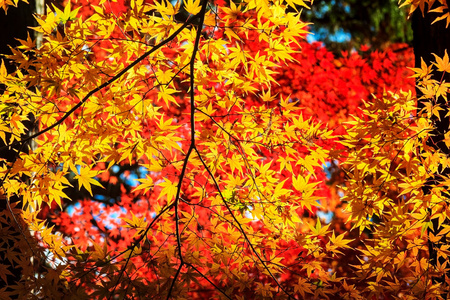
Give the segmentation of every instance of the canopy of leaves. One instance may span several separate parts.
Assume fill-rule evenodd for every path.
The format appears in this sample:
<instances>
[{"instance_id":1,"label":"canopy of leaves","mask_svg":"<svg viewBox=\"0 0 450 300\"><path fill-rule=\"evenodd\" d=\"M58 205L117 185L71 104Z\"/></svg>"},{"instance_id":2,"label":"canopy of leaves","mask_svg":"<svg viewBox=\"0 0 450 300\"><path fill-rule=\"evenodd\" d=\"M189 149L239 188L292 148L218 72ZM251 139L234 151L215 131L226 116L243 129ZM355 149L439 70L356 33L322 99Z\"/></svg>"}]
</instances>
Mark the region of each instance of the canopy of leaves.
<instances>
[{"instance_id":1,"label":"canopy of leaves","mask_svg":"<svg viewBox=\"0 0 450 300\"><path fill-rule=\"evenodd\" d=\"M0 289L1 297L72 299L203 299L208 298L231 299L343 299L384 298L437 299L448 292L448 286L433 283L432 277L447 272L447 264L430 265L427 241L445 241L449 232L444 221L450 217L445 199L445 175L440 183L427 183L428 174L436 172L441 164L448 165L446 155L426 144L440 108L432 104L437 97L446 97L447 83L430 79L433 69L448 72L448 56L437 57L433 65L413 70L429 104L416 115L416 102L410 91L413 81L405 79L404 67L411 62L411 51L394 45L385 52L367 52L365 47L337 58L319 45L303 43L308 28L297 10L312 4L301 0L231 2L190 0L179 2L133 0L128 3L99 1L88 7L81 2L66 5L63 9L49 7L45 15L37 16L36 31L43 33L44 44L38 49L31 37L22 40L9 57L19 68L11 73L0 63L1 103L0 138L7 146L18 146L14 161L0 164L1 196L9 208L0 213L2 234L0 247L6 258L24 269L23 278ZM326 224L314 215L329 208L335 211L337 222ZM323 167L340 164L342 177L331 179ZM432 220L444 228L436 237L427 230L434 226ZM9 250L7 239L13 239L24 254ZM438 256L446 259L448 246L442 242ZM14 197L22 198L22 210L9 201ZM0 263L0 280L6 281L6 266ZM22 234L12 237L7 234L15 227ZM26 121L34 120L35 128L30 133ZM24 146L33 139L37 145L32 150ZM328 189L328 180L343 184ZM429 186L433 193L425 194L422 187Z\"/></svg>"}]
</instances>

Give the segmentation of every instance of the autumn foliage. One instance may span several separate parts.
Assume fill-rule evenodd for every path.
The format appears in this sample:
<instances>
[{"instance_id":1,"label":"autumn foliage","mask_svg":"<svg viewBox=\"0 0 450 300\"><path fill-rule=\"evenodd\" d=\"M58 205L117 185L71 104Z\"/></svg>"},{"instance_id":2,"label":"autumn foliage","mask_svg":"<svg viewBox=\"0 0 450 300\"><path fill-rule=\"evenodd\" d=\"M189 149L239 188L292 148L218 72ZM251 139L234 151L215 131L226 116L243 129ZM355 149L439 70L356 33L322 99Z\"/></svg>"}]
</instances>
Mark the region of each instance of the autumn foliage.
<instances>
[{"instance_id":1,"label":"autumn foliage","mask_svg":"<svg viewBox=\"0 0 450 300\"><path fill-rule=\"evenodd\" d=\"M449 159L427 143L434 117L441 109L436 99L447 96L448 82L432 79L432 71L449 72L449 57L437 58L433 65L413 69L412 49L399 43L382 52L366 47L335 56L318 43L306 43L307 24L301 21L300 11L313 4L303 0L269 1L146 1L110 1L68 2L62 9L48 6L46 15L38 16L35 31L42 33L45 42L38 48L30 36L7 59L14 61L18 69L9 75L3 63L0 68L1 98L0 138L7 147L17 148L14 162L0 164L2 201L6 201L8 209L0 212L1 231L16 232L14 249L0 239L0 247L6 258L23 269L23 278L0 289L1 298L92 299L444 299L449 286L432 281L432 277L447 272L447 264L429 265L428 240L442 241L439 255L447 257L448 209L444 197L447 178L432 185L427 178ZM417 111L413 80L424 92L425 109ZM435 218L443 229L436 236L429 232ZM6 282L7 266L0 263L0 281ZM332 222L320 218L324 213L332 214Z\"/></svg>"}]
</instances>

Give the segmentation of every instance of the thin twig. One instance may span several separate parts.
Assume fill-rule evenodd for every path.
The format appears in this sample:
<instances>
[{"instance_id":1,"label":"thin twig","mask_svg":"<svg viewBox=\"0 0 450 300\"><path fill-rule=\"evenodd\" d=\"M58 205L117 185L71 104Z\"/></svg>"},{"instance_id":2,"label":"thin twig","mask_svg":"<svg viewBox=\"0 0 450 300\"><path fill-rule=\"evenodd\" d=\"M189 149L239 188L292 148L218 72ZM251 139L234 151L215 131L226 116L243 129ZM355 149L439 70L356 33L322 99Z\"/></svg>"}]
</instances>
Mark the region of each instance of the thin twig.
<instances>
[{"instance_id":1,"label":"thin twig","mask_svg":"<svg viewBox=\"0 0 450 300\"><path fill-rule=\"evenodd\" d=\"M216 179L204 161L201 155L197 149L195 149L199 158L209 175L213 181L215 186L218 191L222 201L235 222L238 226L245 239L254 253L258 259L270 276L275 282L280 289L290 298L295 299L289 292L284 289L275 277L257 252L253 245L249 239L242 226L235 216L225 199L220 189L220 187Z\"/></svg>"},{"instance_id":2,"label":"thin twig","mask_svg":"<svg viewBox=\"0 0 450 300\"><path fill-rule=\"evenodd\" d=\"M228 299L231 299L231 297L227 295L224 291L215 284L205 275L196 268L196 267L189 263L187 263L185 264L193 269L201 276L206 280L217 290L222 294Z\"/></svg>"},{"instance_id":3,"label":"thin twig","mask_svg":"<svg viewBox=\"0 0 450 300\"><path fill-rule=\"evenodd\" d=\"M198 152L195 145L195 59L198 51L207 5L209 0L204 0L200 12L195 16L200 18L198 26L192 54L190 61L190 123L191 141L189 149L186 155L182 170L180 174L175 201L175 217L176 235L178 251L178 255L180 260L180 265L173 279L168 292L167 299L170 299L172 290L183 266L185 265L183 258L181 246L181 238L179 226L179 213L178 213L181 189L190 155L194 149Z\"/></svg>"}]
</instances>

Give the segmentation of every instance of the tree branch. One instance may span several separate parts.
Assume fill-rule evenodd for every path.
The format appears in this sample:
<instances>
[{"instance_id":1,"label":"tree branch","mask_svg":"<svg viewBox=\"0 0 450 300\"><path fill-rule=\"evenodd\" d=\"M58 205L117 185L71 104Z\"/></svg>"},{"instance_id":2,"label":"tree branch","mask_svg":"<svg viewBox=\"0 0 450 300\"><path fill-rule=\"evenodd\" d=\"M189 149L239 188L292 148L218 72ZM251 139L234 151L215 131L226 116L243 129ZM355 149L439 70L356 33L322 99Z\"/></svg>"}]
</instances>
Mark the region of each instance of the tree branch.
<instances>
[{"instance_id":1,"label":"tree branch","mask_svg":"<svg viewBox=\"0 0 450 300\"><path fill-rule=\"evenodd\" d=\"M179 268L172 281L167 297L169 300L173 288L182 268L185 264L182 253L181 244L181 238L179 226L179 215L178 211L182 184L185 174L190 155L194 149L198 152L195 145L195 58L199 48L199 44L201 36L208 0L204 0L200 12L195 16L200 18L197 29L197 33L191 58L190 63L190 123L191 141L190 146L185 158L179 178L175 200L175 220L177 245L180 262Z\"/></svg>"},{"instance_id":2,"label":"tree branch","mask_svg":"<svg viewBox=\"0 0 450 300\"><path fill-rule=\"evenodd\" d=\"M49 131L57 126L61 124L71 115L83 105L92 95L108 86L117 80L132 68L166 44L173 40L180 33L195 20L201 16L199 14L188 20L178 29L171 35L166 39L162 41L158 44L131 63L110 79L104 83L92 90L79 102L67 112L63 116L63 117L54 123L50 126L33 134L22 140L14 142L8 145L1 147L0 151L9 147L16 145L25 143Z\"/></svg>"},{"instance_id":3,"label":"tree branch","mask_svg":"<svg viewBox=\"0 0 450 300\"><path fill-rule=\"evenodd\" d=\"M209 168L204 161L201 155L197 149L195 149L200 160L213 181L216 188L219 194L222 199L222 201L230 214L238 226L245 239L256 256L265 269L269 274L272 279L274 280L277 285L290 299L294 299L294 297L282 287L260 256L249 239L242 226L235 216L233 212L226 201L220 189L220 187L217 181L212 173Z\"/></svg>"}]
</instances>

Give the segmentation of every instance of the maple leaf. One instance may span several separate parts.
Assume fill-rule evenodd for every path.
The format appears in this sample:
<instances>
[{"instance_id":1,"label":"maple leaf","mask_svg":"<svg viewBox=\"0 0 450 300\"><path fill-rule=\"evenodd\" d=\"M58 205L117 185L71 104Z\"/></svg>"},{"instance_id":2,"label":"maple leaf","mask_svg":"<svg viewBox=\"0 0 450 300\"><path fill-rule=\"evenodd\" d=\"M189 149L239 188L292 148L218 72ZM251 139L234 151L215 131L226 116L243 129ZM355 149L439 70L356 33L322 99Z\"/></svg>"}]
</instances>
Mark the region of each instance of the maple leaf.
<instances>
[{"instance_id":1,"label":"maple leaf","mask_svg":"<svg viewBox=\"0 0 450 300\"><path fill-rule=\"evenodd\" d=\"M448 28L448 26L450 23L450 12L448 12L448 6L446 2L443 2L442 5L431 10L428 12L432 12L441 13L442 15L436 18L432 23L433 24L441 20L446 19L446 28ZM432 3L431 4L430 2L429 7L432 7ZM447 11L445 14L444 11Z\"/></svg>"},{"instance_id":2,"label":"maple leaf","mask_svg":"<svg viewBox=\"0 0 450 300\"><path fill-rule=\"evenodd\" d=\"M146 178L142 179L137 179L137 180L142 183L133 190L133 191L144 190L144 193L146 193L151 189L154 187L153 179L148 175L147 174Z\"/></svg>"},{"instance_id":3,"label":"maple leaf","mask_svg":"<svg viewBox=\"0 0 450 300\"><path fill-rule=\"evenodd\" d=\"M313 289L313 286L310 282L309 284L305 278L303 278L299 277L299 278L296 284L294 284L294 288L295 292L300 293L300 296L301 294L302 298L305 298L306 294L306 293L313 294L312 287Z\"/></svg>"},{"instance_id":4,"label":"maple leaf","mask_svg":"<svg viewBox=\"0 0 450 300\"><path fill-rule=\"evenodd\" d=\"M447 49L445 49L445 53L443 58L438 57L437 55L433 53L434 56L436 60L436 62L432 62L432 64L436 66L438 71L443 72L450 72L450 66L449 57L447 53Z\"/></svg>"},{"instance_id":5,"label":"maple leaf","mask_svg":"<svg viewBox=\"0 0 450 300\"><path fill-rule=\"evenodd\" d=\"M125 251L123 255L126 259L128 258L137 256L141 254L142 252L142 247L138 246L132 248Z\"/></svg>"},{"instance_id":6,"label":"maple leaf","mask_svg":"<svg viewBox=\"0 0 450 300\"><path fill-rule=\"evenodd\" d=\"M150 6L155 9L162 14L172 16L176 15L178 13L180 5L178 1L175 6L169 1L160 1L162 2L156 1L155 0L154 5Z\"/></svg>"},{"instance_id":7,"label":"maple leaf","mask_svg":"<svg viewBox=\"0 0 450 300\"><path fill-rule=\"evenodd\" d=\"M8 282L7 277L9 275L13 275L8 268L8 266L3 264L0 264L0 278L4 281L2 282L6 283Z\"/></svg>"},{"instance_id":8,"label":"maple leaf","mask_svg":"<svg viewBox=\"0 0 450 300\"><path fill-rule=\"evenodd\" d=\"M341 248L351 248L348 244L354 240L352 239L344 239L345 232L336 237L334 231L331 237L330 238L330 242L334 247ZM333 251L342 254L342 252L335 250Z\"/></svg>"},{"instance_id":9,"label":"maple leaf","mask_svg":"<svg viewBox=\"0 0 450 300\"><path fill-rule=\"evenodd\" d=\"M98 181L93 178L98 175L98 171L92 170L91 169L91 168L87 166L88 167L81 167L80 166L78 174L73 177L78 180L79 188L83 187L92 195L90 196L94 195L92 193L91 184L98 186L103 187Z\"/></svg>"},{"instance_id":10,"label":"maple leaf","mask_svg":"<svg viewBox=\"0 0 450 300\"><path fill-rule=\"evenodd\" d=\"M193 15L197 15L201 10L200 0L185 0L184 4L185 6L186 11Z\"/></svg>"},{"instance_id":11,"label":"maple leaf","mask_svg":"<svg viewBox=\"0 0 450 300\"><path fill-rule=\"evenodd\" d=\"M139 236L146 230L147 226L148 223L145 220L145 216L140 218L136 216L135 215L132 211L131 213L132 215L132 219L123 218L121 219L127 223L128 224L124 226L126 227L136 229L137 229L135 233L132 237L133 238L137 236Z\"/></svg>"},{"instance_id":12,"label":"maple leaf","mask_svg":"<svg viewBox=\"0 0 450 300\"><path fill-rule=\"evenodd\" d=\"M168 103L170 102L178 106L180 106L179 105L174 96L171 95L180 91L170 88L164 88L164 86L162 86L161 85L160 90L158 93L158 99L163 99L166 105L170 104Z\"/></svg>"},{"instance_id":13,"label":"maple leaf","mask_svg":"<svg viewBox=\"0 0 450 300\"><path fill-rule=\"evenodd\" d=\"M167 202L170 203L175 196L177 192L177 184L174 182L169 181L171 180L165 179L164 181L158 184L158 186L164 187L163 188L158 198L162 198L165 194L167 198Z\"/></svg>"},{"instance_id":14,"label":"maple leaf","mask_svg":"<svg viewBox=\"0 0 450 300\"><path fill-rule=\"evenodd\" d=\"M49 11L43 20L41 17L36 16L35 18L38 23L41 26L35 27L30 27L33 29L39 32L50 34L55 29L57 25L57 21L56 16L48 5L46 10Z\"/></svg>"},{"instance_id":15,"label":"maple leaf","mask_svg":"<svg viewBox=\"0 0 450 300\"><path fill-rule=\"evenodd\" d=\"M71 8L71 4L69 1L65 7L63 12L54 5L53 6L54 10L62 23L64 24L70 21L76 20L78 13L78 12L81 8L81 6L73 10Z\"/></svg>"},{"instance_id":16,"label":"maple leaf","mask_svg":"<svg viewBox=\"0 0 450 300\"><path fill-rule=\"evenodd\" d=\"M314 235L319 236L323 236L327 234L329 232L328 229L330 225L330 224L327 225L323 227L322 226L320 219L319 217L316 222L316 226L314 227L308 223L307 224L310 229Z\"/></svg>"},{"instance_id":17,"label":"maple leaf","mask_svg":"<svg viewBox=\"0 0 450 300\"><path fill-rule=\"evenodd\" d=\"M298 7L304 7L309 9L310 7L304 2L306 1L300 0L286 0L289 6L293 7L296 11L298 11Z\"/></svg>"},{"instance_id":18,"label":"maple leaf","mask_svg":"<svg viewBox=\"0 0 450 300\"><path fill-rule=\"evenodd\" d=\"M94 251L91 252L91 258L94 260L99 260L101 261L106 259L108 255L107 245L106 241L104 244L103 242L103 246L98 244L94 241L93 240Z\"/></svg>"},{"instance_id":19,"label":"maple leaf","mask_svg":"<svg viewBox=\"0 0 450 300\"><path fill-rule=\"evenodd\" d=\"M227 14L224 16L224 20L230 19L232 20L236 19L239 14L240 14L242 9L241 5L235 6L237 5L233 2L230 2L230 7L222 7L222 10Z\"/></svg>"},{"instance_id":20,"label":"maple leaf","mask_svg":"<svg viewBox=\"0 0 450 300\"><path fill-rule=\"evenodd\" d=\"M5 65L3 58L0 66L0 82L2 82L6 80L8 77L8 75Z\"/></svg>"},{"instance_id":21,"label":"maple leaf","mask_svg":"<svg viewBox=\"0 0 450 300\"><path fill-rule=\"evenodd\" d=\"M157 70L159 71L155 72L156 77L161 84L168 84L173 78L175 74L174 74L172 70L169 69L165 71L161 70Z\"/></svg>"},{"instance_id":22,"label":"maple leaf","mask_svg":"<svg viewBox=\"0 0 450 300\"><path fill-rule=\"evenodd\" d=\"M409 68L408 66L408 69L410 69L416 73L410 77L420 78L419 79L427 77L431 72L432 71L432 67L431 65L427 66L427 65L423 59L422 57L421 60L421 68Z\"/></svg>"}]
</instances>

